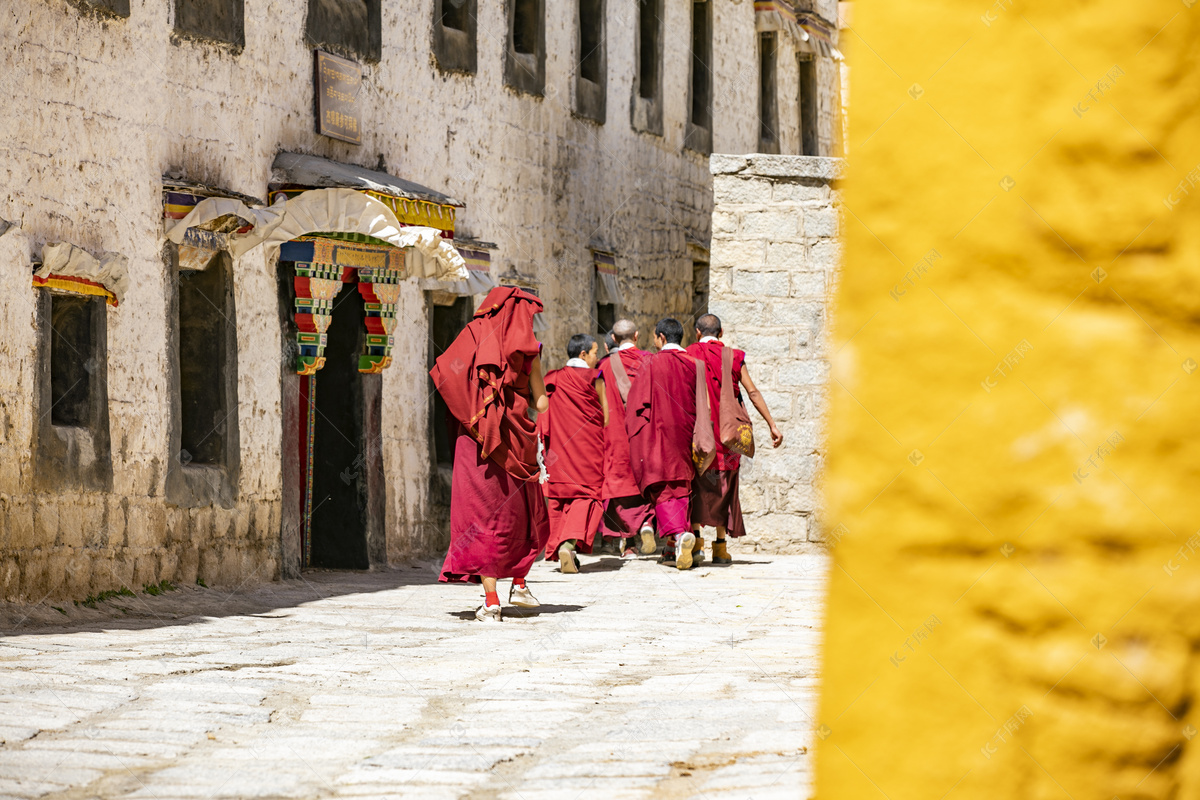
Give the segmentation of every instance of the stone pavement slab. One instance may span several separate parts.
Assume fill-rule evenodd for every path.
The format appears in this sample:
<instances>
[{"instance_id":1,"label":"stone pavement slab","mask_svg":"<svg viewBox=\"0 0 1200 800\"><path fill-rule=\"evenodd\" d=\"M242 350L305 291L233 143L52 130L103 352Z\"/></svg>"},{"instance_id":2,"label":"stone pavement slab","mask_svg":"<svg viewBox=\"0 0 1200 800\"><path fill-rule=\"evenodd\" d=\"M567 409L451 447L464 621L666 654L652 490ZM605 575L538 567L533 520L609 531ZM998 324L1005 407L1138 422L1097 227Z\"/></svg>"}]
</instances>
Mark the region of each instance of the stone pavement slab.
<instances>
[{"instance_id":1,"label":"stone pavement slab","mask_svg":"<svg viewBox=\"0 0 1200 800\"><path fill-rule=\"evenodd\" d=\"M706 798L710 800L809 796L825 555L742 557L732 566L673 571L648 560L584 557L580 575L561 575L554 564L536 564L529 583L543 604L539 609L506 608L500 625L474 622L479 587L436 584L436 565L366 573L321 572L236 593L194 587L59 612L36 606L0 606L0 794L20 798L431 798Z\"/></svg>"}]
</instances>

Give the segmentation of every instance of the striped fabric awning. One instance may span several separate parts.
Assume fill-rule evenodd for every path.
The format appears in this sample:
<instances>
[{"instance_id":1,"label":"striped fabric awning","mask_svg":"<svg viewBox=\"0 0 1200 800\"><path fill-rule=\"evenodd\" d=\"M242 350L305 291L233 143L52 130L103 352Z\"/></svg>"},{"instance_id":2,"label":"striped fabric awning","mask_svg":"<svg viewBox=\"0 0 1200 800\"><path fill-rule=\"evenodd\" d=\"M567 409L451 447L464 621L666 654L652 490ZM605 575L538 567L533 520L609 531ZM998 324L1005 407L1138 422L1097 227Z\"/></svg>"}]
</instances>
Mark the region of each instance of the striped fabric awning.
<instances>
[{"instance_id":1,"label":"striped fabric awning","mask_svg":"<svg viewBox=\"0 0 1200 800\"><path fill-rule=\"evenodd\" d=\"M428 227L438 230L444 238L453 238L455 225L455 207L417 199L401 198L369 190L360 190L365 194L379 200L391 210L402 225ZM281 198L288 199L304 193L307 188L273 188L269 194L269 200L272 204Z\"/></svg>"},{"instance_id":2,"label":"striped fabric awning","mask_svg":"<svg viewBox=\"0 0 1200 800\"><path fill-rule=\"evenodd\" d=\"M118 306L125 295L129 282L126 257L116 253L105 253L97 257L81 248L67 242L50 242L43 247L42 260L32 276L33 288L51 289L74 294L104 297L109 306Z\"/></svg>"},{"instance_id":3,"label":"striped fabric awning","mask_svg":"<svg viewBox=\"0 0 1200 800\"><path fill-rule=\"evenodd\" d=\"M595 271L595 294L597 303L604 304L621 305L622 298L617 278L617 270L614 254L593 250L592 252Z\"/></svg>"},{"instance_id":4,"label":"striped fabric awning","mask_svg":"<svg viewBox=\"0 0 1200 800\"><path fill-rule=\"evenodd\" d=\"M844 60L844 56L835 45L836 30L815 15L808 13L802 13L797 16L798 25L808 34L807 45L812 46L809 51L819 55L837 60Z\"/></svg>"}]
</instances>

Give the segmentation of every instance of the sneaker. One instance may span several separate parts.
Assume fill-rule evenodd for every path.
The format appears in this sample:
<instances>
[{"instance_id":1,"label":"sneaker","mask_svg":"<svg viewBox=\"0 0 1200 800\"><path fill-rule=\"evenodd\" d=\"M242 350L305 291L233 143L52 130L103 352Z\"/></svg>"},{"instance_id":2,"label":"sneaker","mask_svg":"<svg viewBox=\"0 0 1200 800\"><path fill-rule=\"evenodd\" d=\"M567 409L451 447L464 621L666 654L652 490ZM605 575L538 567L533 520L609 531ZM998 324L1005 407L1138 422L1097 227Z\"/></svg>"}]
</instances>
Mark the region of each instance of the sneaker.
<instances>
[{"instance_id":1,"label":"sneaker","mask_svg":"<svg viewBox=\"0 0 1200 800\"><path fill-rule=\"evenodd\" d=\"M560 571L565 574L577 574L579 571L579 562L574 552L573 548L568 543L564 543L559 549L558 553L560 564Z\"/></svg>"},{"instance_id":2,"label":"sneaker","mask_svg":"<svg viewBox=\"0 0 1200 800\"><path fill-rule=\"evenodd\" d=\"M677 537L675 552L675 565L678 570L686 570L692 568L694 559L693 550L696 538L691 532L685 532Z\"/></svg>"},{"instance_id":3,"label":"sneaker","mask_svg":"<svg viewBox=\"0 0 1200 800\"><path fill-rule=\"evenodd\" d=\"M509 600L510 605L526 608L535 608L540 606L540 602L533 596L531 591L527 585L519 587L514 584L510 587Z\"/></svg>"},{"instance_id":4,"label":"sneaker","mask_svg":"<svg viewBox=\"0 0 1200 800\"><path fill-rule=\"evenodd\" d=\"M672 547L664 547L664 548L657 563L665 566L672 567L676 566L676 550Z\"/></svg>"},{"instance_id":5,"label":"sneaker","mask_svg":"<svg viewBox=\"0 0 1200 800\"><path fill-rule=\"evenodd\" d=\"M657 549L657 542L653 528L645 527L640 531L641 547L640 551L642 555L653 555Z\"/></svg>"},{"instance_id":6,"label":"sneaker","mask_svg":"<svg viewBox=\"0 0 1200 800\"><path fill-rule=\"evenodd\" d=\"M712 555L711 560L713 564L721 564L725 565L732 564L732 559L728 554L726 540L721 539L713 542L712 549Z\"/></svg>"},{"instance_id":7,"label":"sneaker","mask_svg":"<svg viewBox=\"0 0 1200 800\"><path fill-rule=\"evenodd\" d=\"M622 556L622 560L631 560L635 559L639 556L637 552L634 548L630 547L625 550Z\"/></svg>"},{"instance_id":8,"label":"sneaker","mask_svg":"<svg viewBox=\"0 0 1200 800\"><path fill-rule=\"evenodd\" d=\"M475 620L483 622L492 622L499 623L503 619L500 605L492 606L481 605L475 612Z\"/></svg>"}]
</instances>

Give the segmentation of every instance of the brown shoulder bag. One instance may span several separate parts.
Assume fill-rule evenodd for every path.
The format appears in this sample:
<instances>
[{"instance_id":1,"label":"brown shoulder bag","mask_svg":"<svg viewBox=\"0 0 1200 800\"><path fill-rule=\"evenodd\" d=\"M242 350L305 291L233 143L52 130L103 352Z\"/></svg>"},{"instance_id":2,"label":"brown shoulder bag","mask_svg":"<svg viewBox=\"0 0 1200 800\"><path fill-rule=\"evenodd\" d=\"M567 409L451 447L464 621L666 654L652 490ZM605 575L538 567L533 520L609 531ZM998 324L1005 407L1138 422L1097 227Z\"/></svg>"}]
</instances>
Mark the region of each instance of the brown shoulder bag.
<instances>
[{"instance_id":1,"label":"brown shoulder bag","mask_svg":"<svg viewBox=\"0 0 1200 800\"><path fill-rule=\"evenodd\" d=\"M755 448L752 425L746 408L736 398L733 371L733 347L722 346L719 405L719 426L721 443L730 451L748 457L753 457Z\"/></svg>"}]
</instances>

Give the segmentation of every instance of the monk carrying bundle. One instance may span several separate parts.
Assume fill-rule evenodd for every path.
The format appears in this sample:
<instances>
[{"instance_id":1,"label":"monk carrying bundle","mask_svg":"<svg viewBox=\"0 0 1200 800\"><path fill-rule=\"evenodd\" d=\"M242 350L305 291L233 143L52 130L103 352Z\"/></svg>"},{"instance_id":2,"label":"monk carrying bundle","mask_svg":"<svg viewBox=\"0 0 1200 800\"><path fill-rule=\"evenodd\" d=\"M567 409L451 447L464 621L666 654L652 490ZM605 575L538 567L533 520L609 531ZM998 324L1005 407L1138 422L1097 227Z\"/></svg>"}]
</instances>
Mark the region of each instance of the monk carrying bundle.
<instances>
[{"instance_id":1,"label":"monk carrying bundle","mask_svg":"<svg viewBox=\"0 0 1200 800\"><path fill-rule=\"evenodd\" d=\"M430 374L456 424L450 520L451 544L439 580L483 583L485 603L476 610L476 620L500 622L502 614L497 592L497 579L513 578L508 602L525 608L538 606L524 579L549 535L546 507L538 485L537 439L535 425L527 413L531 403L542 412L547 406L539 356L541 345L534 336L531 318L543 308L538 297L510 286L492 288L469 324L437 360Z\"/></svg>"}]
</instances>

